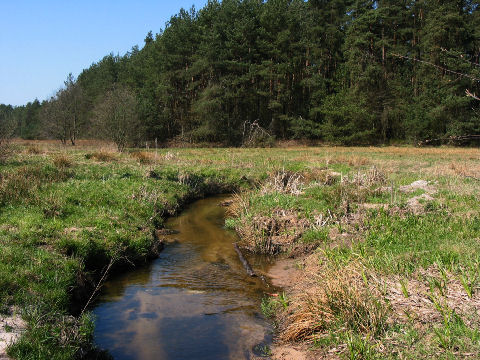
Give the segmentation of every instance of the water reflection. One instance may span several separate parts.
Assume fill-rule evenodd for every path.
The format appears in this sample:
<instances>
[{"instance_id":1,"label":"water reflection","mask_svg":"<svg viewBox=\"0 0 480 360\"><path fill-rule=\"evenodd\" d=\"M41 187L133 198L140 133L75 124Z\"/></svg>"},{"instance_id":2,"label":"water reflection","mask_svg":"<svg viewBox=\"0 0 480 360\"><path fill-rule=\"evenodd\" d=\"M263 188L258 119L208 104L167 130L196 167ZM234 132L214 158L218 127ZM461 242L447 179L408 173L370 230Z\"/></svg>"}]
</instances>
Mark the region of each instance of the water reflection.
<instances>
[{"instance_id":1,"label":"water reflection","mask_svg":"<svg viewBox=\"0 0 480 360\"><path fill-rule=\"evenodd\" d=\"M236 235L223 229L224 211L218 204L222 199L217 197L198 201L180 216L169 221L167 226L180 232L172 236L176 241L166 247L158 259L148 266L118 277L108 282L94 311L97 317L95 337L98 345L111 353L115 359L236 359L249 358L253 347L270 336L263 318L258 313L259 303L266 286L260 279L247 276L231 244L237 240ZM266 268L267 264L257 257L254 264L257 269Z\"/></svg>"}]
</instances>

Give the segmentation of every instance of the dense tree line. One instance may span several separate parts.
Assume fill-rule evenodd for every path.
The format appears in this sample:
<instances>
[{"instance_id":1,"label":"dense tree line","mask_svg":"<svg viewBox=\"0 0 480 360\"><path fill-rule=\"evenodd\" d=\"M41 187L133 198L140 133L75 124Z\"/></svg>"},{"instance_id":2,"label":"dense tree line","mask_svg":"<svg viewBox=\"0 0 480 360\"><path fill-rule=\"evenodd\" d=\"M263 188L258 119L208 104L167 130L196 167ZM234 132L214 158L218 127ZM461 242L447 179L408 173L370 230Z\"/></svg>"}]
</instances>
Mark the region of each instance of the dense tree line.
<instances>
[{"instance_id":1,"label":"dense tree line","mask_svg":"<svg viewBox=\"0 0 480 360\"><path fill-rule=\"evenodd\" d=\"M343 144L368 144L402 140L410 141L451 135L480 134L480 102L464 94L480 92L480 9L476 0L236 0L210 0L202 10L182 10L170 19L164 30L155 35L148 33L142 50L136 46L124 56L108 55L84 71L75 80L70 76L56 95L41 104L37 101L14 109L18 123L17 135L24 137L52 137L74 144L77 137L122 136L131 144L156 139L163 141L178 139L194 142L208 141L239 145L254 134L281 139L316 139ZM134 114L123 109L122 117L113 117L115 103L123 103L135 109ZM111 129L106 133L98 129Z\"/></svg>"}]
</instances>

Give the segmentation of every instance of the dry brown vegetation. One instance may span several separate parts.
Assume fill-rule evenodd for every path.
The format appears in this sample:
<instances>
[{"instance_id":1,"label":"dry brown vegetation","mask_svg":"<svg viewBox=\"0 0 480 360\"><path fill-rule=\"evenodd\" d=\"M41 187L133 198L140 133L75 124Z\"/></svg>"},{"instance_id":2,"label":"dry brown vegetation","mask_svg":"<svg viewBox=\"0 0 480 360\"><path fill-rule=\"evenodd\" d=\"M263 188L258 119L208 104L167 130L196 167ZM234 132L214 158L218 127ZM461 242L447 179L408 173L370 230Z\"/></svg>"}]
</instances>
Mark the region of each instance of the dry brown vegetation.
<instances>
[{"instance_id":1,"label":"dry brown vegetation","mask_svg":"<svg viewBox=\"0 0 480 360\"><path fill-rule=\"evenodd\" d=\"M333 323L339 323L335 331L342 332L350 330L355 330L365 334L371 334L378 335L385 331L388 317L389 308L386 302L382 301L376 284L369 281L368 270L358 263L342 267L327 263L320 265L315 263L318 256L306 259L307 264L304 271L310 280L298 283L292 291L292 307L281 314L284 318L281 322L280 339L285 342L312 341L318 340L320 337L330 335Z\"/></svg>"},{"instance_id":2,"label":"dry brown vegetation","mask_svg":"<svg viewBox=\"0 0 480 360\"><path fill-rule=\"evenodd\" d=\"M96 151L89 153L85 154L85 158L88 159L92 159L101 162L108 162L115 161L117 158L116 153L111 151L103 150L99 150L101 151Z\"/></svg>"},{"instance_id":3,"label":"dry brown vegetation","mask_svg":"<svg viewBox=\"0 0 480 360\"><path fill-rule=\"evenodd\" d=\"M326 163L327 165L334 164L347 164L351 166L359 166L368 165L370 164L370 160L364 157L354 156L334 156L336 157L328 158L326 159Z\"/></svg>"},{"instance_id":4,"label":"dry brown vegetation","mask_svg":"<svg viewBox=\"0 0 480 360\"><path fill-rule=\"evenodd\" d=\"M37 145L31 145L26 148L26 152L27 154L36 155L43 153L42 149Z\"/></svg>"},{"instance_id":5,"label":"dry brown vegetation","mask_svg":"<svg viewBox=\"0 0 480 360\"><path fill-rule=\"evenodd\" d=\"M59 154L54 157L53 160L54 165L59 168L68 168L72 166L73 164L73 162L71 158L65 154Z\"/></svg>"},{"instance_id":6,"label":"dry brown vegetation","mask_svg":"<svg viewBox=\"0 0 480 360\"><path fill-rule=\"evenodd\" d=\"M477 315L480 311L480 293L476 292L469 296L458 276L445 270L434 267L414 273L407 279L401 276L381 276L356 261L344 266L327 261L319 262L319 253L296 260L302 264L302 275L287 286L290 306L282 309L276 314L279 327L279 345L301 343L317 344L337 333L340 338L344 333L354 332L372 340L379 345L378 353L385 355L399 344L399 340L387 339L380 341L390 327L402 324L407 327L414 323L416 331L426 334L432 326L439 329L461 316L467 326L475 328L480 325ZM348 355L347 343L340 343L321 348L315 354L314 358L336 358L340 355ZM465 352L456 354L461 358L477 355ZM428 346L434 347L434 338Z\"/></svg>"},{"instance_id":7,"label":"dry brown vegetation","mask_svg":"<svg viewBox=\"0 0 480 360\"><path fill-rule=\"evenodd\" d=\"M133 152L130 154L132 158L136 159L139 163L144 164L151 164L155 162L157 158L156 154L152 152L142 151L135 151L137 152Z\"/></svg>"}]
</instances>

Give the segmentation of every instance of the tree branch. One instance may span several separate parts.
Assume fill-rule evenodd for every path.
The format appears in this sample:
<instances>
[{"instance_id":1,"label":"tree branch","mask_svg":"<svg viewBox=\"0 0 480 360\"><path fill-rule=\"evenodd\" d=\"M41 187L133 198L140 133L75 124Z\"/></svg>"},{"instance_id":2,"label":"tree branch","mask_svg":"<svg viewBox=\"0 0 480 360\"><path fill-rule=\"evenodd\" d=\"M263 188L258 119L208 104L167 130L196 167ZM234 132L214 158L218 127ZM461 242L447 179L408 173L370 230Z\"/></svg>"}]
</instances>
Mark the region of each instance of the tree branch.
<instances>
[{"instance_id":1,"label":"tree branch","mask_svg":"<svg viewBox=\"0 0 480 360\"><path fill-rule=\"evenodd\" d=\"M480 98L478 96L477 97L475 93L472 94L467 88L466 90L466 96L468 97L472 97L472 98L480 101Z\"/></svg>"},{"instance_id":2,"label":"tree branch","mask_svg":"<svg viewBox=\"0 0 480 360\"><path fill-rule=\"evenodd\" d=\"M439 65L437 65L431 62L398 54L392 53L390 53L390 55L395 57L413 61L417 62L434 67L445 72L446 72L463 77L468 78L474 81L480 82L480 79L468 74L463 73L451 70L448 69Z\"/></svg>"}]
</instances>

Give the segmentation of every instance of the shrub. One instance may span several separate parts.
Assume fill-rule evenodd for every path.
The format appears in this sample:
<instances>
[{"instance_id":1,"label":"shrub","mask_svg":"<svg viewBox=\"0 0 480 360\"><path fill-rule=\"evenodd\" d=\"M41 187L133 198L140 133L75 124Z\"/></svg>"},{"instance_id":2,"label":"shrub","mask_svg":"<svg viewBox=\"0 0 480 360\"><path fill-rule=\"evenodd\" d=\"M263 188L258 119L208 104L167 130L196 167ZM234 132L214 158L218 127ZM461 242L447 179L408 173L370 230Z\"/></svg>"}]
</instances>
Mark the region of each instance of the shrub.
<instances>
[{"instance_id":1,"label":"shrub","mask_svg":"<svg viewBox=\"0 0 480 360\"><path fill-rule=\"evenodd\" d=\"M130 156L138 161L142 164L149 164L155 161L155 154L150 152L142 151L140 152L134 152L130 154Z\"/></svg>"},{"instance_id":2,"label":"shrub","mask_svg":"<svg viewBox=\"0 0 480 360\"><path fill-rule=\"evenodd\" d=\"M28 147L26 151L28 153L26 154L37 155L42 153L42 150L36 145L32 145Z\"/></svg>"},{"instance_id":3,"label":"shrub","mask_svg":"<svg viewBox=\"0 0 480 360\"><path fill-rule=\"evenodd\" d=\"M85 154L85 158L88 159L93 159L97 161L106 162L114 161L116 158L115 154L111 152L103 150L102 150L91 153L89 153Z\"/></svg>"},{"instance_id":4,"label":"shrub","mask_svg":"<svg viewBox=\"0 0 480 360\"><path fill-rule=\"evenodd\" d=\"M67 156L63 154L62 154L54 157L53 161L54 165L58 168L68 168L72 166L73 164L72 160Z\"/></svg>"}]
</instances>

